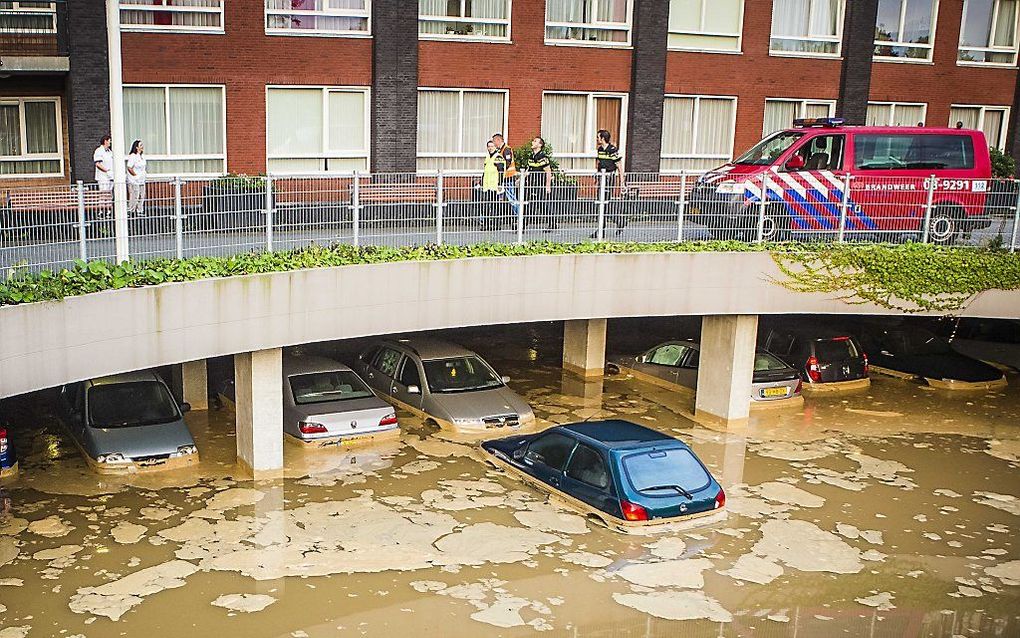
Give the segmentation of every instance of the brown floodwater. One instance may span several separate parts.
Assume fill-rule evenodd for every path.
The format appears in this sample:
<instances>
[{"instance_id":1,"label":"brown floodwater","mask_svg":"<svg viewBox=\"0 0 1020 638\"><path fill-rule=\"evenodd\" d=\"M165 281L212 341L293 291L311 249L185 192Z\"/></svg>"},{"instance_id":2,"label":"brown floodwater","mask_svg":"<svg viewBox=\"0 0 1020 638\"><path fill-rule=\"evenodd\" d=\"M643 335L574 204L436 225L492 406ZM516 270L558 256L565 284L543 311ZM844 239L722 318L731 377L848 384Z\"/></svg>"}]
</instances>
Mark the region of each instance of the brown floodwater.
<instances>
[{"instance_id":1,"label":"brown floodwater","mask_svg":"<svg viewBox=\"0 0 1020 638\"><path fill-rule=\"evenodd\" d=\"M711 526L647 536L621 535L565 510L481 461L474 441L447 436L402 413L400 440L345 450L305 451L286 445L286 479L266 483L236 479L232 413L224 408L187 415L203 461L187 471L101 478L89 470L56 422L49 393L23 398L12 405L22 460L20 476L4 485L13 499L13 517L0 524L0 637L209 635L258 637L435 635L442 636L791 636L1020 636L1020 378L1010 374L1007 389L969 394L936 391L899 379L876 377L871 388L848 395L808 397L802 409L755 413L746 427L725 432L692 421L690 399L622 376L586 384L561 373L556 326L459 331L451 335L486 356L532 404L543 426L594 417L626 418L688 441L727 489L729 517ZM318 345L317 350L345 356L359 344Z\"/></svg>"}]
</instances>

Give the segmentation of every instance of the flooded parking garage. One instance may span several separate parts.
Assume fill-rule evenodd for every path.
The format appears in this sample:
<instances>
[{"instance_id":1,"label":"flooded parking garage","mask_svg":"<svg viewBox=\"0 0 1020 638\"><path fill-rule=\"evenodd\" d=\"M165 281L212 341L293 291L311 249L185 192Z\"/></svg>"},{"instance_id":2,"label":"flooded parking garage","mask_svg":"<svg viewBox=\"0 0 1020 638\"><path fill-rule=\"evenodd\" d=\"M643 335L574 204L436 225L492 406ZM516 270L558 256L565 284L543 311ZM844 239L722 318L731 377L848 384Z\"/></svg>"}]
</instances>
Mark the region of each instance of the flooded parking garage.
<instances>
[{"instance_id":1,"label":"flooded parking garage","mask_svg":"<svg viewBox=\"0 0 1020 638\"><path fill-rule=\"evenodd\" d=\"M690 397L622 375L585 383L560 371L560 326L455 330L444 335L480 352L534 408L541 426L587 419L623 418L676 436L689 443L726 487L728 518L723 524L652 536L621 535L573 513L483 462L474 440L455 437L402 412L400 439L379 444L315 451L286 446L285 479L257 483L237 478L232 413L227 407L187 415L202 461L185 471L115 477L94 475L57 423L52 395L25 397L10 406L22 472L8 487L14 514L0 526L0 637L147 635L200 629L201 634L272 636L394 635L423 630L437 635L694 636L1018 636L1020 626L1020 552L1014 540L1020 520L1020 398L1014 373L1005 389L952 394L898 378L875 376L870 388L847 394L810 396L800 409L755 411L746 427L724 431L694 421ZM690 329L685 321L611 323L609 348L618 350ZM347 342L310 349L348 360L363 344Z\"/></svg>"}]
</instances>

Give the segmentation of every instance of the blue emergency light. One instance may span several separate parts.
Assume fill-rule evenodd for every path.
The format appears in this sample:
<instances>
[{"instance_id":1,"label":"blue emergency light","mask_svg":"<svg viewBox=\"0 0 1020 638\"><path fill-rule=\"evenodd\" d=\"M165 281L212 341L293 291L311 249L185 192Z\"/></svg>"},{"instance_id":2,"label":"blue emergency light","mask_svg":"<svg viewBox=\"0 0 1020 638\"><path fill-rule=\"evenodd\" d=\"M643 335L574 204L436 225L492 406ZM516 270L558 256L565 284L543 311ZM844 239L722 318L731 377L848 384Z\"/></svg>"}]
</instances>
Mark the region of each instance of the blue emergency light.
<instances>
[{"instance_id":1,"label":"blue emergency light","mask_svg":"<svg viewBox=\"0 0 1020 638\"><path fill-rule=\"evenodd\" d=\"M838 127L844 125L846 119L842 118L837 118L828 117L824 118L802 118L794 119L793 124L794 127Z\"/></svg>"}]
</instances>

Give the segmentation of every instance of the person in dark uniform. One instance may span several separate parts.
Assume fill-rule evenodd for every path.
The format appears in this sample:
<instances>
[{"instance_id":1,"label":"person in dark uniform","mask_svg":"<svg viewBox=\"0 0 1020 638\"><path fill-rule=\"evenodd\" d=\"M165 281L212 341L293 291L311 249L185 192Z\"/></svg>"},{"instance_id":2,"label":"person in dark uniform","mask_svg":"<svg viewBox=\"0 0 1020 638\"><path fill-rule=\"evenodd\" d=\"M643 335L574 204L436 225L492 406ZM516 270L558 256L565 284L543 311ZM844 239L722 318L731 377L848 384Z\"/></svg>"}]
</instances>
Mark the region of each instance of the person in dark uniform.
<instances>
[{"instance_id":1,"label":"person in dark uniform","mask_svg":"<svg viewBox=\"0 0 1020 638\"><path fill-rule=\"evenodd\" d=\"M544 219L548 222L542 232L550 232L557 228L556 221L550 214L546 201L551 197L552 189L552 173L551 164L545 152L545 140L540 137L534 137L531 143L532 153L528 163L528 170L526 181L528 204L531 208L533 219Z\"/></svg>"},{"instance_id":2,"label":"person in dark uniform","mask_svg":"<svg viewBox=\"0 0 1020 638\"><path fill-rule=\"evenodd\" d=\"M627 192L624 173L621 164L622 158L617 147L611 143L611 135L608 130L602 129L597 132L597 148L596 169L598 173L606 172L606 179L605 196L607 201L605 223L613 222L617 226L616 235L620 237L627 222L623 203L613 201L617 179L619 180L621 196ZM590 238L596 238L598 234L597 228Z\"/></svg>"}]
</instances>

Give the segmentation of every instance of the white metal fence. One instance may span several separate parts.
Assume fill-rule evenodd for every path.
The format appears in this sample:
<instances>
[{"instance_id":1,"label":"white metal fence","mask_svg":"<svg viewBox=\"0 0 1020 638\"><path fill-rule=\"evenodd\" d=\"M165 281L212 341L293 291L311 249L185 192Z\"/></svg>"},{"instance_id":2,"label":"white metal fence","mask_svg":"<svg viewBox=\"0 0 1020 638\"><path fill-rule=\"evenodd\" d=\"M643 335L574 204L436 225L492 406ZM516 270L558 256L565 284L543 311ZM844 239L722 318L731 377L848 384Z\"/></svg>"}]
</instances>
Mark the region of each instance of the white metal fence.
<instances>
[{"instance_id":1,"label":"white metal fence","mask_svg":"<svg viewBox=\"0 0 1020 638\"><path fill-rule=\"evenodd\" d=\"M730 175L685 173L629 173L623 185L615 175L587 173L558 174L547 190L543 173L524 174L492 191L482 190L478 174L455 172L424 174L354 174L342 175L156 179L145 185L144 199L128 198L127 256L135 260L159 257L225 256L245 252L295 249L311 245L400 246L433 244L518 243L539 240L575 243L589 241L679 242L701 240L862 242L927 242L969 246L994 246L1013 251L1019 248L1020 184L1013 180L962 180L925 177L877 177L816 172L784 173L772 171L746 179ZM70 186L0 190L0 265L7 275L66 267L76 260L114 260L118 257L112 193L80 182Z\"/></svg>"}]
</instances>

